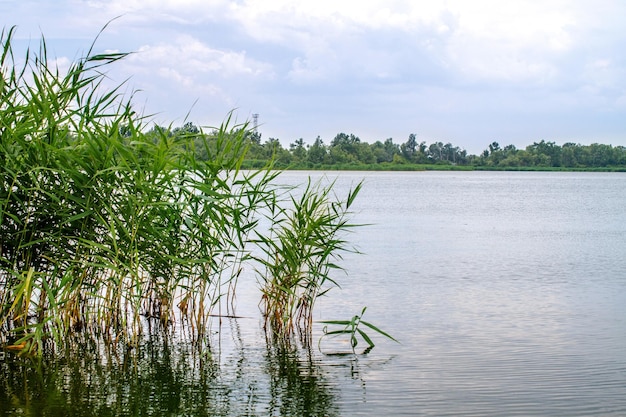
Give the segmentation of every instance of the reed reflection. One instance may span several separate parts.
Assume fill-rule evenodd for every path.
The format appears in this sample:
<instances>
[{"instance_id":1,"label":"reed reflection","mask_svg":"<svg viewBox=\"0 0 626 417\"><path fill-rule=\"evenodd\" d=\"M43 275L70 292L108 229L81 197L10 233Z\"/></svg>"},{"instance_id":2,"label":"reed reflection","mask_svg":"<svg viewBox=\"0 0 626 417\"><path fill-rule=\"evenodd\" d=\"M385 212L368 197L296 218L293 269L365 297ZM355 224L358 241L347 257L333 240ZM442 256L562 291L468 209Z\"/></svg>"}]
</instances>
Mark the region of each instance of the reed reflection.
<instances>
[{"instance_id":1,"label":"reed reflection","mask_svg":"<svg viewBox=\"0 0 626 417\"><path fill-rule=\"evenodd\" d=\"M64 355L25 360L10 352L1 352L0 371L4 377L0 383L0 416L13 414L45 416L75 415L80 416L125 416L136 415L167 416L190 415L199 416L338 415L336 388L330 385L320 364L315 362L309 351L296 348L279 348L269 345L263 351L247 347L231 321L234 345L221 352L200 349L193 343L184 343L180 337L156 332L131 349L124 346L99 343L93 340L76 346Z\"/></svg>"}]
</instances>

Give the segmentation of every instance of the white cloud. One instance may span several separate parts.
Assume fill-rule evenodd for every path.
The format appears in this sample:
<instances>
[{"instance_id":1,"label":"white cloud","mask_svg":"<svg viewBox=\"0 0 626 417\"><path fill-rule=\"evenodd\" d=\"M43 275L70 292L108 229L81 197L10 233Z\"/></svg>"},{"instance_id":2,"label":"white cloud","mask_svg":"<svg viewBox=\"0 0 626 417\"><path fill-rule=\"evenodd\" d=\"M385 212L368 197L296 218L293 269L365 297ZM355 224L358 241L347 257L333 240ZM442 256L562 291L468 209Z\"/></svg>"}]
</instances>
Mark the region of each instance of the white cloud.
<instances>
[{"instance_id":1,"label":"white cloud","mask_svg":"<svg viewBox=\"0 0 626 417\"><path fill-rule=\"evenodd\" d=\"M60 57L54 59L49 63L51 68L55 68L61 76L65 76L68 72L72 63L72 62L69 58L65 57Z\"/></svg>"},{"instance_id":2,"label":"white cloud","mask_svg":"<svg viewBox=\"0 0 626 417\"><path fill-rule=\"evenodd\" d=\"M178 37L174 42L143 46L128 60L136 67L142 67L150 71L155 70L161 74L180 74L173 79L180 81L182 85L192 87L192 83L201 84L207 80L216 80L231 79L236 77L240 80L260 78L271 79L273 75L272 65L248 57L245 51L231 51L212 48L194 37L184 35Z\"/></svg>"},{"instance_id":3,"label":"white cloud","mask_svg":"<svg viewBox=\"0 0 626 417\"><path fill-rule=\"evenodd\" d=\"M249 1L234 5L232 18L237 20L249 35L261 42L272 42L295 50L297 54L289 77L294 80L323 80L325 76L335 75L338 68L351 69L359 66L366 71L373 63L362 59L367 55L368 41L377 42L374 38L382 32L393 31L400 34L397 45L388 45L390 50L387 56L379 54L379 59L396 60L381 73L391 76L411 61L411 52L429 51L432 60L441 63L443 70L451 71L471 80L493 79L510 82L544 82L557 76L558 72L553 62L555 56L571 50L573 41L569 31L576 22L575 14L561 2L519 1L513 4L499 1L479 0L471 2L457 0L424 2L402 1L363 1L356 5L341 1L325 0L294 2L287 0ZM394 56L393 47L403 49L408 53L403 56Z\"/></svg>"},{"instance_id":4,"label":"white cloud","mask_svg":"<svg viewBox=\"0 0 626 417\"><path fill-rule=\"evenodd\" d=\"M585 102L586 105L596 108L602 111L624 111L626 108L625 104L626 90L626 69L617 65L609 58L600 58L587 63L584 68L581 81L582 85L578 92Z\"/></svg>"},{"instance_id":5,"label":"white cloud","mask_svg":"<svg viewBox=\"0 0 626 417\"><path fill-rule=\"evenodd\" d=\"M176 118L181 117L180 111L189 111L193 102L199 100L201 109L222 115L238 106L241 98L253 93L255 83L260 82L271 81L274 76L272 65L250 58L245 51L236 51L214 48L191 36L182 35L170 42L163 42L143 46L121 63L122 72L131 78L131 88L144 91L140 97L148 96L149 101L156 99L161 103L158 108L153 101L149 105L149 112L175 109ZM212 110L206 110L208 105Z\"/></svg>"},{"instance_id":6,"label":"white cloud","mask_svg":"<svg viewBox=\"0 0 626 417\"><path fill-rule=\"evenodd\" d=\"M297 83L300 82L306 82L319 79L323 76L322 71L318 68L312 68L307 60L300 57L296 57L293 61L292 66L292 70L288 74L288 78Z\"/></svg>"},{"instance_id":7,"label":"white cloud","mask_svg":"<svg viewBox=\"0 0 626 417\"><path fill-rule=\"evenodd\" d=\"M199 28L201 22L223 22L232 33L242 30L258 45L272 45L282 48L291 64L284 76L296 83L317 83L350 78L357 69L361 76L368 74L374 79L394 79L407 72L405 68L438 65L441 71L466 82L545 83L561 78L563 70L559 68L559 59L574 49L585 24L598 25L600 21L586 18L594 13L584 2L553 0L542 2L523 0L513 3L494 0L434 0L429 2L405 0L364 0L356 4L334 0L307 0L295 2L291 0L238 1L216 0L129 0L95 1L90 4L111 16L122 14L119 25L127 25L139 21L146 25L164 25L164 32L173 31L168 22ZM376 38L390 32L396 33L394 43L382 43ZM209 26L207 35L220 37L222 33L212 33ZM419 55L420 63L414 60L414 55Z\"/></svg>"},{"instance_id":8,"label":"white cloud","mask_svg":"<svg viewBox=\"0 0 626 417\"><path fill-rule=\"evenodd\" d=\"M142 47L135 57L151 61L170 62L185 68L188 72L213 73L218 76L229 77L236 75L250 75L254 76L269 73L271 69L269 65L247 58L245 51L238 52L215 49L190 36L181 36L172 44L162 44Z\"/></svg>"},{"instance_id":9,"label":"white cloud","mask_svg":"<svg viewBox=\"0 0 626 417\"><path fill-rule=\"evenodd\" d=\"M457 19L457 26L446 47L446 57L450 60L453 67L470 79L544 83L558 76L559 72L556 62L560 56L572 49L573 41L570 31L577 21L570 9L561 7L560 2L504 2L480 1L478 2L457 2L454 6L454 13Z\"/></svg>"}]
</instances>

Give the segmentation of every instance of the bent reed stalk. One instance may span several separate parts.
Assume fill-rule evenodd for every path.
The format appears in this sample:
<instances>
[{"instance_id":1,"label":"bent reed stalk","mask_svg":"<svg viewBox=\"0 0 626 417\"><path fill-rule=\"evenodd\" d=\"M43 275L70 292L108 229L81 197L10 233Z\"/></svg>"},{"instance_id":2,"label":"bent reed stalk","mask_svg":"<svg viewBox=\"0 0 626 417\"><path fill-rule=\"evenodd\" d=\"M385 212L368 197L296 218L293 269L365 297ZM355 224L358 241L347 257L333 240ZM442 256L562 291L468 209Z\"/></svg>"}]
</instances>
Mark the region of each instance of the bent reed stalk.
<instances>
[{"instance_id":1,"label":"bent reed stalk","mask_svg":"<svg viewBox=\"0 0 626 417\"><path fill-rule=\"evenodd\" d=\"M323 283L334 282L328 274L335 251L345 250L345 242L338 238L338 232L350 226L344 220L345 211L357 193L350 194L346 205L328 201L330 188L320 189L308 185L301 200L291 199L296 209L289 215L272 184L278 173L269 166L246 172L240 170L251 135L247 124L232 123L232 112L223 124L209 133L158 128L145 131L146 117L135 114L130 101L120 93L123 84L106 91L104 67L126 57L125 53L93 54L94 41L84 58L79 59L64 73L51 65L44 38L37 53L28 50L20 66L11 46L15 27L0 34L0 171L0 345L35 354L66 348L77 336L136 345L150 322L156 320L166 329L174 322L183 322L198 341L206 334L210 316L223 299L232 300L240 272L246 263L260 261L266 272L263 299L274 330L287 334L297 320L309 323L314 299L324 293ZM272 218L268 234L259 229L259 217L269 209L280 216ZM273 260L252 257L247 245L255 241ZM207 159L196 159L198 146Z\"/></svg>"}]
</instances>

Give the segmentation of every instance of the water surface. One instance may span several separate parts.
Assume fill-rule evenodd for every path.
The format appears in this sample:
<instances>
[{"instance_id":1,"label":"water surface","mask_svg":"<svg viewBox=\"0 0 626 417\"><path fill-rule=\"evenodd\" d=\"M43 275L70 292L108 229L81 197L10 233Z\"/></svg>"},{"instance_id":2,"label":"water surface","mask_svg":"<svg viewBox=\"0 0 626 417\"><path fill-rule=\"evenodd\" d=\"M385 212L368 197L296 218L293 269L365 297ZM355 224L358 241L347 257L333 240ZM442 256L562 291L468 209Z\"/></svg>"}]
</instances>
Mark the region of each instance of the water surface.
<instances>
[{"instance_id":1,"label":"water surface","mask_svg":"<svg viewBox=\"0 0 626 417\"><path fill-rule=\"evenodd\" d=\"M526 416L626 416L626 179L624 173L444 172L378 173L344 172L327 174L341 195L363 178L364 186L354 205L354 222L369 224L347 236L363 254L347 254L342 263L348 273L335 276L343 286L318 303L315 319L347 319L367 306L366 318L402 341L400 345L377 337L376 349L362 356L328 356L317 351L288 353L268 349L262 332L253 273L249 285L242 283L236 311L246 319L224 320L212 335L212 355L196 358L174 344L152 339L139 359L131 360L123 354L94 361L59 363L35 371L1 352L0 365L7 378L0 386L0 414L68 415L68 409L75 415L253 415ZM286 172L279 177L283 183L304 183L308 174L318 178L322 173ZM321 333L321 325L315 325L316 339Z\"/></svg>"}]
</instances>

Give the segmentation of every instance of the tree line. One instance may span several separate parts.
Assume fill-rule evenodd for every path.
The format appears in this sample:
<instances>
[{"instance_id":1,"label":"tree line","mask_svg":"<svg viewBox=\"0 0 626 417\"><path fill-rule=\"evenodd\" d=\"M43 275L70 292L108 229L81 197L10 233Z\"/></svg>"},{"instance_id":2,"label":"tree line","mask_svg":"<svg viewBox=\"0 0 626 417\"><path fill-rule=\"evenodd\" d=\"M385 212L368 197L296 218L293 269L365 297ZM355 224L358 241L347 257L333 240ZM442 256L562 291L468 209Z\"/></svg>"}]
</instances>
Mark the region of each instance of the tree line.
<instances>
[{"instance_id":1,"label":"tree line","mask_svg":"<svg viewBox=\"0 0 626 417\"><path fill-rule=\"evenodd\" d=\"M247 151L244 161L244 167L255 168L263 166L272 160L276 168L297 169L417 169L431 168L505 169L626 169L626 147L595 143L587 145L570 142L560 145L552 141L540 140L520 150L513 144L502 147L497 141L490 143L480 155L469 154L466 150L451 143L418 141L416 134L411 133L405 142L396 144L392 138L368 143L353 134L339 133L326 144L319 135L312 144L306 144L301 137L285 147L278 138L270 138L263 141L260 133L251 130L247 132ZM189 122L180 127L168 130L172 135L191 134L196 135L200 130L197 126ZM205 146L197 146L196 157L201 160L210 158ZM208 132L204 136L210 143L213 132ZM167 128L155 126L155 130Z\"/></svg>"}]
</instances>

